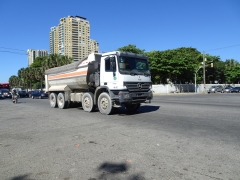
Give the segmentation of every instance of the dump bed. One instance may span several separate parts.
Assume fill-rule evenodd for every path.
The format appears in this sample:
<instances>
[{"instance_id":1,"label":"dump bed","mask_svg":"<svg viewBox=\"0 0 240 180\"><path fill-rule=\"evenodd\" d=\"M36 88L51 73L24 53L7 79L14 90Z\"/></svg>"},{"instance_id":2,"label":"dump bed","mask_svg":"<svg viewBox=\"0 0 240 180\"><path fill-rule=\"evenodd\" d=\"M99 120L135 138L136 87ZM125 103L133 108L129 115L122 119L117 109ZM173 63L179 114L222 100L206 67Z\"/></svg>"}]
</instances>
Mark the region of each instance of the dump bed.
<instances>
[{"instance_id":1,"label":"dump bed","mask_svg":"<svg viewBox=\"0 0 240 180\"><path fill-rule=\"evenodd\" d=\"M77 62L74 62L70 64L62 66L49 69L45 71L45 79L47 83L47 91L53 91L57 89L60 89L67 86L68 88L73 89L88 89L87 80L88 63L92 61L96 61L96 60L100 62L101 54L91 54L88 56L89 57L84 59Z\"/></svg>"}]
</instances>

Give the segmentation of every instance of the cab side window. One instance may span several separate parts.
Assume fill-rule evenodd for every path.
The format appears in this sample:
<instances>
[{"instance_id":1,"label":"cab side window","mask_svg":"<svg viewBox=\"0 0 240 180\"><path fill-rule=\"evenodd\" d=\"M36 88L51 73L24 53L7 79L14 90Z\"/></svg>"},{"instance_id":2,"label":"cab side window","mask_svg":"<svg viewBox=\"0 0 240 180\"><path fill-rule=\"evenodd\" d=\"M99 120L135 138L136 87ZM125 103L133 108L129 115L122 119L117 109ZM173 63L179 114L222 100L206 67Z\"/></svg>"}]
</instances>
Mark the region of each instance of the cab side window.
<instances>
[{"instance_id":1,"label":"cab side window","mask_svg":"<svg viewBox=\"0 0 240 180\"><path fill-rule=\"evenodd\" d=\"M110 59L106 59L108 60L105 60L105 71L108 72L112 72L111 68L111 64ZM116 62L115 59L114 61Z\"/></svg>"},{"instance_id":2,"label":"cab side window","mask_svg":"<svg viewBox=\"0 0 240 180\"><path fill-rule=\"evenodd\" d=\"M106 60L105 61L105 71L108 72L110 71L110 59Z\"/></svg>"}]
</instances>

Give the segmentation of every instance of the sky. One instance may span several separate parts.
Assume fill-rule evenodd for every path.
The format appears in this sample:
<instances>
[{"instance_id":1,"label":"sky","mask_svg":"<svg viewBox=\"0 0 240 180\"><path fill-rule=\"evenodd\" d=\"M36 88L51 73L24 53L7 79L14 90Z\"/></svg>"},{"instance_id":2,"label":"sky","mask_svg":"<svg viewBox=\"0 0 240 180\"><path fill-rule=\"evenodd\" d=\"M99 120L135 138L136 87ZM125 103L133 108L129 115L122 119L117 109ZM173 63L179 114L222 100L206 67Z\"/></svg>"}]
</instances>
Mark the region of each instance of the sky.
<instances>
[{"instance_id":1,"label":"sky","mask_svg":"<svg viewBox=\"0 0 240 180\"><path fill-rule=\"evenodd\" d=\"M213 56L220 56L221 60L234 59L240 62L240 0L138 0L60 0L43 0L39 1L35 0L0 0L0 83L8 82L9 78L13 75L17 75L19 69L28 67L27 52L28 49L49 50L49 36L50 28L59 24L60 18L70 16L68 15L85 17L90 23L90 39L98 40L100 52L109 52L130 44L136 45L137 48L143 49L147 52L155 50L161 51L183 47L190 47L195 48L199 51L204 52Z\"/></svg>"}]
</instances>

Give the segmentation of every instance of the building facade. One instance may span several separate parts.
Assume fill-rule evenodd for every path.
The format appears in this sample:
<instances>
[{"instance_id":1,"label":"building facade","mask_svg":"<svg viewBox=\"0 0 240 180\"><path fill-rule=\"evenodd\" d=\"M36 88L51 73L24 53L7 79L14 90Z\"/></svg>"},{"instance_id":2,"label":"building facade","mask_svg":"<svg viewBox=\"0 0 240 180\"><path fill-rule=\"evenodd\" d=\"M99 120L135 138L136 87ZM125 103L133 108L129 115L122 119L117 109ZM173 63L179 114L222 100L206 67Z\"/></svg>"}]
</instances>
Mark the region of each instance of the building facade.
<instances>
[{"instance_id":1,"label":"building facade","mask_svg":"<svg viewBox=\"0 0 240 180\"><path fill-rule=\"evenodd\" d=\"M71 57L76 61L80 60L88 56L90 53L99 51L99 45L97 41L90 39L90 24L88 20L86 18L78 16L69 16L65 18L61 18L60 21L59 25L51 28L50 33L50 53L52 54L56 54L65 55L69 57Z\"/></svg>"},{"instance_id":2,"label":"building facade","mask_svg":"<svg viewBox=\"0 0 240 180\"><path fill-rule=\"evenodd\" d=\"M48 55L48 51L46 50L37 50L29 49L27 50L28 58L28 66L30 66L34 61L37 57L49 56Z\"/></svg>"}]
</instances>

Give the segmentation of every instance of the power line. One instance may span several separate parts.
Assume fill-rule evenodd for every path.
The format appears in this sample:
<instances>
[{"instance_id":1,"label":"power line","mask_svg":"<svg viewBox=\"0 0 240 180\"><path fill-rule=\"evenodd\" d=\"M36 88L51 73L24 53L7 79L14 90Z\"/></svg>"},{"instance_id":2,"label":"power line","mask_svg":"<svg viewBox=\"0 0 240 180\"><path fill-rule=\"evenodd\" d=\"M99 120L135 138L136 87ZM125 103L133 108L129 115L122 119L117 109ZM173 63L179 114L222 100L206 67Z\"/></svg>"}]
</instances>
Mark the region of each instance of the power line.
<instances>
[{"instance_id":1,"label":"power line","mask_svg":"<svg viewBox=\"0 0 240 180\"><path fill-rule=\"evenodd\" d=\"M27 52L24 50L16 49L4 47L0 47L1 48L14 50L18 51L22 51Z\"/></svg>"},{"instance_id":2,"label":"power line","mask_svg":"<svg viewBox=\"0 0 240 180\"><path fill-rule=\"evenodd\" d=\"M204 52L207 52L216 50L229 48L233 47L240 46L240 44L235 45L229 46L213 49L211 49Z\"/></svg>"},{"instance_id":3,"label":"power line","mask_svg":"<svg viewBox=\"0 0 240 180\"><path fill-rule=\"evenodd\" d=\"M28 55L26 54L21 53L17 52L9 51L4 51L0 50L0 52L5 52L10 53L23 55Z\"/></svg>"}]
</instances>

